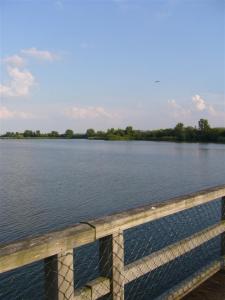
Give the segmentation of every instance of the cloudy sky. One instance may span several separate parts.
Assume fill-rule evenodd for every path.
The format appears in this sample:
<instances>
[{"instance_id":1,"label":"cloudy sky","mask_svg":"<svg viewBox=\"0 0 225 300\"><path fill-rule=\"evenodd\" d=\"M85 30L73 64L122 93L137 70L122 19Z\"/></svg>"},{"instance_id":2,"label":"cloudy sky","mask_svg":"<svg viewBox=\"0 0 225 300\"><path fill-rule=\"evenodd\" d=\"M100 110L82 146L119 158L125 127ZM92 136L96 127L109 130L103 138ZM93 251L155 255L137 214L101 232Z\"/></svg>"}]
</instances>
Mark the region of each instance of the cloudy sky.
<instances>
[{"instance_id":1,"label":"cloudy sky","mask_svg":"<svg viewBox=\"0 0 225 300\"><path fill-rule=\"evenodd\" d=\"M181 121L187 125L195 125L200 118L207 118L212 126L225 126L224 71L225 36L224 19L224 0L219 0L9 0L0 0L0 7L0 119L0 131L21 131L28 129L47 131L56 130L61 132L70 127L76 132L84 132L87 128L104 129L111 127L123 127L130 125L140 129L149 129L167 127L174 127L176 123Z\"/></svg>"}]
</instances>

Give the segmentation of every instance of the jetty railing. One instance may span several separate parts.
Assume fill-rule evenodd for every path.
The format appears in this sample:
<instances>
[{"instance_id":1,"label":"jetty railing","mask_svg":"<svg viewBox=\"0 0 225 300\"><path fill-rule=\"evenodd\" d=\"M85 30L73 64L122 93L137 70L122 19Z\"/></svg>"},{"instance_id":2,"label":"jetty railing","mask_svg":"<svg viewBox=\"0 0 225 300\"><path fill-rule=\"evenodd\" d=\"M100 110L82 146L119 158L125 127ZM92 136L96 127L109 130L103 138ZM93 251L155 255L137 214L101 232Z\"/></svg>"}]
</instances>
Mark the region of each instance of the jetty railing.
<instances>
[{"instance_id":1,"label":"jetty railing","mask_svg":"<svg viewBox=\"0 0 225 300\"><path fill-rule=\"evenodd\" d=\"M52 300L72 299L77 300L85 299L90 300L99 299L105 295L107 299L120 300L126 298L124 290L127 284L144 276L205 244L216 237L220 238L220 256L201 270L164 293L164 299L180 299L208 278L224 267L225 245L225 185L207 189L199 192L176 198L161 203L146 205L145 206L78 224L63 230L53 232L39 236L0 246L0 274L44 259L45 283L45 299ZM124 232L144 224L189 210L198 207L200 208L215 200L220 201L220 214L218 222L188 236L127 264L124 263ZM80 288L74 288L74 271L76 267L76 261L74 261L74 252L80 247L97 241L99 242L98 269L100 276L86 283Z\"/></svg>"}]
</instances>

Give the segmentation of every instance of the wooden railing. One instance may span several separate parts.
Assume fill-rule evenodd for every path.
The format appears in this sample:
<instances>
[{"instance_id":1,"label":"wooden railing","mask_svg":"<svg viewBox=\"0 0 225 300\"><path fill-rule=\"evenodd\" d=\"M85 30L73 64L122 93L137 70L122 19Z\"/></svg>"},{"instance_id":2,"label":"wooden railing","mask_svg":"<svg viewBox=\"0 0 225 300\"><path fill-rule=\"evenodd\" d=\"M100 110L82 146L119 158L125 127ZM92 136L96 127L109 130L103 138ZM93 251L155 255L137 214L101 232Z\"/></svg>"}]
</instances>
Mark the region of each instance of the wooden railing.
<instances>
[{"instance_id":1,"label":"wooden railing","mask_svg":"<svg viewBox=\"0 0 225 300\"><path fill-rule=\"evenodd\" d=\"M175 198L163 203L146 205L145 206L73 226L66 229L46 234L41 236L20 241L0 246L0 273L6 272L40 260L44 259L45 263L45 286L48 288L47 299L51 300L72 299L76 300L81 299L88 299L93 300L105 295L111 293L114 300L124 299L124 285L146 274L188 252L214 238L222 234L222 240L224 240L225 225L224 215L225 205L225 185L208 189L199 192L184 196ZM208 202L222 198L222 205L221 222L162 249L127 265L124 265L124 248L123 231L191 208L208 203ZM74 289L73 254L73 249L96 241L99 240L99 251L100 261L99 265L101 277L89 282L83 287L79 289ZM223 258L225 251L221 246L221 260L216 261L192 278L191 282L187 280L174 289L168 295L167 299L180 299L198 285L218 271L223 265Z\"/></svg>"}]
</instances>

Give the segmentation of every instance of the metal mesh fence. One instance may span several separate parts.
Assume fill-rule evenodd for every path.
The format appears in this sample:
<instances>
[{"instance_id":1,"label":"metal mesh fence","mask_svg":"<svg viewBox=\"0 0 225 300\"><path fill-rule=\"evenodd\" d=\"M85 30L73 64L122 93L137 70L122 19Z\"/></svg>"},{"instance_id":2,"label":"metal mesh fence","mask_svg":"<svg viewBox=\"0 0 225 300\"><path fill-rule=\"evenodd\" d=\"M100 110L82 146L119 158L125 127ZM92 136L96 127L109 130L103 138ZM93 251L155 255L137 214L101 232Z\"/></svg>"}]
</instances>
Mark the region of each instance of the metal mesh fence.
<instances>
[{"instance_id":1,"label":"metal mesh fence","mask_svg":"<svg viewBox=\"0 0 225 300\"><path fill-rule=\"evenodd\" d=\"M199 270L205 270L205 275L209 269L217 271L218 263L221 257L221 249L225 247L224 240L215 228L208 232L206 228L211 228L221 221L221 199L212 202L129 229L101 239L89 244L76 248L71 252L64 253L0 275L0 299L12 300L21 299L27 300L32 299L99 299L103 300L110 299L123 299L123 286L124 288L124 298L131 300L141 299L145 300L154 299L178 299L174 292L174 287L181 289L187 288L187 283L183 288L182 284L185 280L194 286ZM195 239L189 239L190 235Z\"/></svg>"}]
</instances>

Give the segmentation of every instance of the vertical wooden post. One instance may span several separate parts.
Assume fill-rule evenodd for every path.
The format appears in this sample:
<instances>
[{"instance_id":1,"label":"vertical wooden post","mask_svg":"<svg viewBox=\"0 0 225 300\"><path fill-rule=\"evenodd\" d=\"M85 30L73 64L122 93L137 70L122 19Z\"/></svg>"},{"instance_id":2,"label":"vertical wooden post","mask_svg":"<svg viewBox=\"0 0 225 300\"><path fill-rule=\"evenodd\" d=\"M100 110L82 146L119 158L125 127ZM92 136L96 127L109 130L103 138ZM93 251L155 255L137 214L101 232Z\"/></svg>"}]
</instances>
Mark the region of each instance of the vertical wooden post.
<instances>
[{"instance_id":1,"label":"vertical wooden post","mask_svg":"<svg viewBox=\"0 0 225 300\"><path fill-rule=\"evenodd\" d=\"M118 233L113 234L113 283L113 299L119 300L123 300L124 298L124 246L123 231L116 232Z\"/></svg>"},{"instance_id":2,"label":"vertical wooden post","mask_svg":"<svg viewBox=\"0 0 225 300\"><path fill-rule=\"evenodd\" d=\"M104 237L99 240L100 254L100 259L99 263L100 269L100 275L111 279L111 291L113 300L124 300L124 248L123 231L118 231L112 235Z\"/></svg>"},{"instance_id":3,"label":"vertical wooden post","mask_svg":"<svg viewBox=\"0 0 225 300\"><path fill-rule=\"evenodd\" d=\"M74 281L73 258L73 250L71 250L66 252L46 258L45 261L45 300L69 300L74 298Z\"/></svg>"},{"instance_id":4,"label":"vertical wooden post","mask_svg":"<svg viewBox=\"0 0 225 300\"><path fill-rule=\"evenodd\" d=\"M224 221L225 221L225 195L223 198L222 196L221 203L221 220ZM221 256L225 256L225 233L222 233L221 236Z\"/></svg>"}]
</instances>

